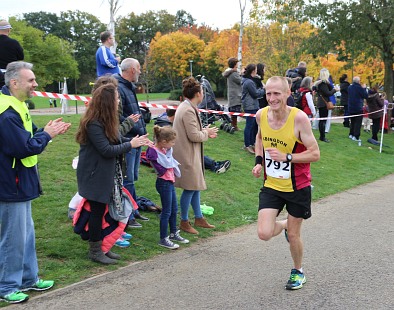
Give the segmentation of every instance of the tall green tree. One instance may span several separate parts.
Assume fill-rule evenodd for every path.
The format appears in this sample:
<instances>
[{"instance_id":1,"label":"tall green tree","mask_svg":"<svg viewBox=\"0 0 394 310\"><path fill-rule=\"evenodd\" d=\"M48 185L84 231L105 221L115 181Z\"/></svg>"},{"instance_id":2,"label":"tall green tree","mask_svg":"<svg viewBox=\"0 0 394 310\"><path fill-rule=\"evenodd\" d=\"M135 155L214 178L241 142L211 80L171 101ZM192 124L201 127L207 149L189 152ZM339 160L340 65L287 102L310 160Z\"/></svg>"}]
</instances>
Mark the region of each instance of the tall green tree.
<instances>
[{"instance_id":1,"label":"tall green tree","mask_svg":"<svg viewBox=\"0 0 394 310\"><path fill-rule=\"evenodd\" d=\"M14 18L11 18L11 22L13 26L12 36L19 41L24 49L25 57L25 61L33 63L34 67L34 71L39 85L39 89L42 89L46 86L54 81L58 81L63 80L64 77L71 78L77 78L79 74L77 63L73 57L71 44L64 40L50 34L46 35L40 30L28 25L25 21Z\"/></svg>"},{"instance_id":2,"label":"tall green tree","mask_svg":"<svg viewBox=\"0 0 394 310\"><path fill-rule=\"evenodd\" d=\"M31 13L27 13L23 15L28 24L43 31L47 35L54 35L69 42L68 48L68 52L74 57L77 62L80 73L80 77L78 81L78 90L81 92L90 92L89 82L94 81L96 77L95 66L96 68L95 55L97 49L100 44L99 35L101 32L106 30L106 26L94 15L84 12L76 10L77 11L69 11L61 12L60 16L50 13L45 12ZM70 83L71 88L77 83Z\"/></svg>"},{"instance_id":3,"label":"tall green tree","mask_svg":"<svg viewBox=\"0 0 394 310\"><path fill-rule=\"evenodd\" d=\"M385 69L384 80L384 87L389 99L393 96L394 83L393 78L394 48L394 23L391 18L394 14L394 2L390 0L353 0L326 2L315 0L253 0L255 7L254 16L263 15L268 19L287 23L291 20L303 21L307 20L317 27L317 34L304 41L304 48L310 53L317 55L326 55L330 52L338 53L340 59L352 61L362 54L372 57L379 55L383 61Z\"/></svg>"}]
</instances>

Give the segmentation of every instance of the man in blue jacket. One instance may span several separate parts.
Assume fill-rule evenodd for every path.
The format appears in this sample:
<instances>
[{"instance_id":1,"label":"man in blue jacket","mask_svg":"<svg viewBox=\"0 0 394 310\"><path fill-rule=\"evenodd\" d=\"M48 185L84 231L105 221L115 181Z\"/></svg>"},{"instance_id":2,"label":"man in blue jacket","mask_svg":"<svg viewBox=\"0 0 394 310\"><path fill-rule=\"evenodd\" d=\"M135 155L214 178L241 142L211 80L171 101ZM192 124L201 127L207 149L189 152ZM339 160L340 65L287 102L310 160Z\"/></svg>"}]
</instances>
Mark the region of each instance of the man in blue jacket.
<instances>
[{"instance_id":1,"label":"man in blue jacket","mask_svg":"<svg viewBox=\"0 0 394 310\"><path fill-rule=\"evenodd\" d=\"M365 84L361 85L359 76L355 76L353 79L353 83L348 87L348 105L349 115L354 117L350 117L350 127L349 138L355 141L360 141L360 134L362 122L363 114L363 109L364 99L368 99L368 95Z\"/></svg>"},{"instance_id":2,"label":"man in blue jacket","mask_svg":"<svg viewBox=\"0 0 394 310\"><path fill-rule=\"evenodd\" d=\"M133 58L125 58L121 64L121 74L115 74L114 76L118 81L118 90L122 105L123 112L120 120L121 122L130 115L135 114L141 114L136 93L136 87L133 83L137 83L141 72L140 64L139 61ZM136 195L134 182L138 180L141 152L141 147L138 147L125 154L126 166L126 174L124 180L124 186L130 193L137 202L137 195ZM136 136L141 136L147 134L145 123L142 116L135 122L133 127L125 136L131 139ZM129 222L129 226L135 228L142 226L131 217ZM148 220L148 218L144 217L137 212L134 214L137 219L144 220Z\"/></svg>"},{"instance_id":3,"label":"man in blue jacket","mask_svg":"<svg viewBox=\"0 0 394 310\"><path fill-rule=\"evenodd\" d=\"M49 289L54 285L54 281L45 281L38 278L38 268L35 244L35 235L30 203L42 193L37 168L37 155L41 153L49 142L59 134L65 133L71 126L60 119L52 120L41 130L37 130L33 124L27 106L24 101L32 96L37 85L32 68L32 64L24 62L12 62L6 66L5 84L0 95L0 212L0 300L12 303L19 303L27 300L29 296L23 292L31 290L41 291Z\"/></svg>"},{"instance_id":4,"label":"man in blue jacket","mask_svg":"<svg viewBox=\"0 0 394 310\"><path fill-rule=\"evenodd\" d=\"M115 57L112 53L110 49L114 44L114 38L111 32L105 31L100 34L100 39L103 45L99 47L96 53L96 68L97 78L106 74L115 74L120 72L118 65L120 61L120 56Z\"/></svg>"}]
</instances>

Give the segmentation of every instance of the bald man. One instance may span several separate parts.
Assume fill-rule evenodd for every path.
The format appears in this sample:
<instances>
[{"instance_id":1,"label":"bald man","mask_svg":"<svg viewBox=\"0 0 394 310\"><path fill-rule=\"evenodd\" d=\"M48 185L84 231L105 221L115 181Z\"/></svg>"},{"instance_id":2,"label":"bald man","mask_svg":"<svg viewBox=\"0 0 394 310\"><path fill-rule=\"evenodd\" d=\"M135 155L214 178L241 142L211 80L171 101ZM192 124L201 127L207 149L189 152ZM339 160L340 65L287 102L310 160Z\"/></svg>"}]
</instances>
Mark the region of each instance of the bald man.
<instances>
[{"instance_id":1,"label":"bald man","mask_svg":"<svg viewBox=\"0 0 394 310\"><path fill-rule=\"evenodd\" d=\"M287 106L287 98L291 95L287 79L283 77L271 77L266 84L266 95L269 106L258 111L256 115L256 121L258 125L258 132L255 146L256 164L252 171L254 177L260 177L264 168L265 181L259 196L258 229L258 237L262 240L267 241L285 231L285 235L290 245L290 250L294 266L291 271L290 278L284 288L290 290L301 289L306 280L302 267L303 251L303 243L301 239L301 228L303 221L311 216L311 182L310 163L319 160L320 156L319 148L311 128L310 122L306 114L294 107ZM287 220L277 221L276 218L286 205Z\"/></svg>"}]
</instances>

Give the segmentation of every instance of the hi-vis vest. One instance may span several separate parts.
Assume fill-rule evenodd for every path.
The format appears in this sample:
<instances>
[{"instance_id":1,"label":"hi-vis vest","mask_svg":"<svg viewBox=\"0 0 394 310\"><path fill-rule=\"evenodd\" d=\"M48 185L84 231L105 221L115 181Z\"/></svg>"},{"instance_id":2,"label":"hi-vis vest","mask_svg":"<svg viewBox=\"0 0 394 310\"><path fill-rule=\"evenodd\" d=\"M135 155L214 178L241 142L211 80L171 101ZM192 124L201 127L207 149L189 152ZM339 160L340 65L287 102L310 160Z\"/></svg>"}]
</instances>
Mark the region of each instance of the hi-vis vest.
<instances>
[{"instance_id":1,"label":"hi-vis vest","mask_svg":"<svg viewBox=\"0 0 394 310\"><path fill-rule=\"evenodd\" d=\"M16 97L0 94L0 114L4 113L9 107L13 108L20 116L23 122L24 128L31 133L31 136L33 136L33 128L31 118L26 103L19 101ZM33 155L28 157L21 159L22 164L26 167L32 167L36 165L38 161L38 155ZM16 159L14 157L13 166L14 168Z\"/></svg>"}]
</instances>

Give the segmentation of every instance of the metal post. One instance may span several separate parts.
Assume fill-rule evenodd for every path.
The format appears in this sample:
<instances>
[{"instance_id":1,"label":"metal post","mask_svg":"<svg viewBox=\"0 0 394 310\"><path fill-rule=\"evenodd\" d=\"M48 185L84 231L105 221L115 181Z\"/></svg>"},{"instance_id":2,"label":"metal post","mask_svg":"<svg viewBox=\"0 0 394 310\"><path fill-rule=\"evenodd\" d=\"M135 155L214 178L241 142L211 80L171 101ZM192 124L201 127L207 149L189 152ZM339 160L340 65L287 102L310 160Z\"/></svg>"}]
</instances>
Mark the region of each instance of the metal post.
<instances>
[{"instance_id":1,"label":"metal post","mask_svg":"<svg viewBox=\"0 0 394 310\"><path fill-rule=\"evenodd\" d=\"M190 68L190 76L192 77L193 76L193 72L192 68L193 60L189 60Z\"/></svg>"}]
</instances>

